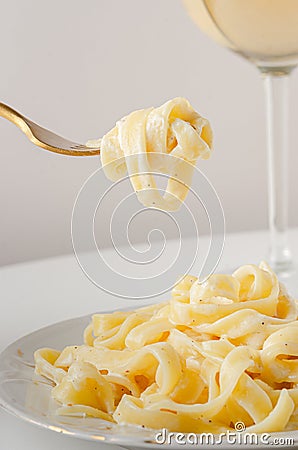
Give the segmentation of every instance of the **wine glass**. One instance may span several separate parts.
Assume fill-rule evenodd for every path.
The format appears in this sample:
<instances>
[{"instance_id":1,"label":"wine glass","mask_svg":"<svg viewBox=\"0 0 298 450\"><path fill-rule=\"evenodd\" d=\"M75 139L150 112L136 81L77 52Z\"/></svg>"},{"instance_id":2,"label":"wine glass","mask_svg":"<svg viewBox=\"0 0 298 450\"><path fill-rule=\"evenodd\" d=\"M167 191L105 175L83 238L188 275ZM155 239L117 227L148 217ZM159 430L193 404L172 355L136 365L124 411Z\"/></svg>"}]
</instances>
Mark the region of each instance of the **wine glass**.
<instances>
[{"instance_id":1,"label":"wine glass","mask_svg":"<svg viewBox=\"0 0 298 450\"><path fill-rule=\"evenodd\" d=\"M237 53L253 63L259 70L263 77L264 81L266 100L267 130L268 186L269 218L270 240L269 261L273 269L282 277L290 277L293 273L294 266L287 236L288 206L288 188L287 184L288 174L288 88L289 76L298 63L298 0L182 0L190 16L203 32L222 45Z\"/></svg>"}]
</instances>

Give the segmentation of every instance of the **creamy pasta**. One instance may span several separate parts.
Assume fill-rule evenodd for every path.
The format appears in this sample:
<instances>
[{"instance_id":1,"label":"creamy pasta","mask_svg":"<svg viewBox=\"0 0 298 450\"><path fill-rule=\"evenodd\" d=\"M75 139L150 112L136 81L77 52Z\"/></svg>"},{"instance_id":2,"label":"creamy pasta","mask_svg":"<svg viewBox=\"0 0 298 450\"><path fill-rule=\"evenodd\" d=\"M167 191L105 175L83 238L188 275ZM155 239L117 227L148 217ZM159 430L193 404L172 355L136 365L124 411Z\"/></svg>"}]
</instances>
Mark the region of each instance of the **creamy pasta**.
<instances>
[{"instance_id":1,"label":"creamy pasta","mask_svg":"<svg viewBox=\"0 0 298 450\"><path fill-rule=\"evenodd\" d=\"M51 394L58 404L57 413L63 415L91 416L120 424L134 425L154 429L166 428L171 431L192 432L221 432L233 428L236 422L242 421L250 432L269 432L296 429L298 424L298 327L296 302L290 297L268 265L262 262L259 266L251 265L242 266L231 275L213 274L201 285L196 277L187 275L176 285L168 302L140 308L132 311L94 314L84 333L84 345L71 345L60 351L46 348L35 351L36 372L52 380L55 384Z\"/></svg>"},{"instance_id":2,"label":"creamy pasta","mask_svg":"<svg viewBox=\"0 0 298 450\"><path fill-rule=\"evenodd\" d=\"M116 126L101 139L88 141L87 146L101 148L101 160L105 174L111 181L116 181L124 177L128 173L132 185L140 202L144 205L158 208L169 211L177 210L185 198L189 189L195 164L198 158L206 159L210 156L212 145L212 131L208 121L197 113L185 98L175 98L156 108L149 108L135 111L117 122ZM167 186L164 195L160 193L153 173L162 173L168 176ZM163 155L171 155L167 158Z\"/></svg>"}]
</instances>

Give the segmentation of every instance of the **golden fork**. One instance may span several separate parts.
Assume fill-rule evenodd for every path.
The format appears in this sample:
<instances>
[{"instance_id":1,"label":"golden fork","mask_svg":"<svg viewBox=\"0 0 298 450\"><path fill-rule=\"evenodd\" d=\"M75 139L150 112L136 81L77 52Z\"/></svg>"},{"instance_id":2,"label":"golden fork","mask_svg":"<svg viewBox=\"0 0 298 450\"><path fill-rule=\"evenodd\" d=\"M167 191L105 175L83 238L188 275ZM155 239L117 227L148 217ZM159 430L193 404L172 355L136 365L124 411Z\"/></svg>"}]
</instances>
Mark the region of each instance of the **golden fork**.
<instances>
[{"instance_id":1,"label":"golden fork","mask_svg":"<svg viewBox=\"0 0 298 450\"><path fill-rule=\"evenodd\" d=\"M100 154L100 148L91 148L66 139L38 125L27 118L7 105L0 102L0 116L12 122L23 131L30 141L42 148L57 153L72 156L92 156Z\"/></svg>"}]
</instances>

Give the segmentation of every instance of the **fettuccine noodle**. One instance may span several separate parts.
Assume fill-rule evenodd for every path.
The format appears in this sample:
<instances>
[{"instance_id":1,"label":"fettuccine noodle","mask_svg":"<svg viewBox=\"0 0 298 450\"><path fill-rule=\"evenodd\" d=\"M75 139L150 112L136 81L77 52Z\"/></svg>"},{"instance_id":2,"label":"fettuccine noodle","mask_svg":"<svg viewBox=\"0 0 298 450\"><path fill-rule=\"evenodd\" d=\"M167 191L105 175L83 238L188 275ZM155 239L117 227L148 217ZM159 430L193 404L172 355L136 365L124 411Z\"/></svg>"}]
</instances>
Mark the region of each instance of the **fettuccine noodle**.
<instances>
[{"instance_id":1,"label":"fettuccine noodle","mask_svg":"<svg viewBox=\"0 0 298 450\"><path fill-rule=\"evenodd\" d=\"M153 429L166 428L171 431L192 432L220 432L233 429L235 422L242 421L250 432L272 432L297 428L298 386L298 335L297 304L288 294L268 265L261 263L259 267L254 265L242 266L231 275L212 275L201 285L196 278L188 275L176 285L168 302L141 308L132 311L94 314L84 334L84 345L66 347L62 352L46 348L35 352L36 372L54 381L52 396L58 403L57 413L63 415L90 416L122 424L135 425Z\"/></svg>"},{"instance_id":2,"label":"fettuccine noodle","mask_svg":"<svg viewBox=\"0 0 298 450\"><path fill-rule=\"evenodd\" d=\"M143 205L169 211L177 210L185 198L189 189L195 164L198 158L206 159L210 156L212 145L212 132L208 120L202 117L195 111L187 100L183 98L175 98L156 108L151 108L135 111L117 122L116 126L101 139L88 141L87 146L101 149L101 160L105 174L111 181L116 181L124 177L128 173L132 185L140 201ZM168 180L165 192L162 196L155 181L154 172L168 175ZM168 159L165 155L171 155Z\"/></svg>"}]
</instances>

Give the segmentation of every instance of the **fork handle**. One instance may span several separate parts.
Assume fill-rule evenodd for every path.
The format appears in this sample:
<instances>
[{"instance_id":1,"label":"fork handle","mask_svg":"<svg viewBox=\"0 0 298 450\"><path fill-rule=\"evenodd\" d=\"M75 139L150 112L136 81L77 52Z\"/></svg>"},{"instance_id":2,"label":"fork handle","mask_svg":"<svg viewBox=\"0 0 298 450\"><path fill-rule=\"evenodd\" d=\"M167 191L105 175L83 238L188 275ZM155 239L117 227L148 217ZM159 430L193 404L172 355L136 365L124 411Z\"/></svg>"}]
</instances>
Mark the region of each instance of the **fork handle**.
<instances>
[{"instance_id":1,"label":"fork handle","mask_svg":"<svg viewBox=\"0 0 298 450\"><path fill-rule=\"evenodd\" d=\"M9 106L1 102L0 103L0 117L2 117L8 120L14 124L24 132L30 140L31 140L33 136L31 131L25 120L24 116L23 116L18 112Z\"/></svg>"},{"instance_id":2,"label":"fork handle","mask_svg":"<svg viewBox=\"0 0 298 450\"><path fill-rule=\"evenodd\" d=\"M56 146L42 140L35 136L32 126L38 127L41 130L49 135L55 136L61 140L62 138L36 124L24 116L20 113L4 103L0 102L0 116L8 120L14 124L27 136L29 140L37 146L49 151L70 156L91 156L98 155L101 151L97 148L86 148L86 146L82 146L76 145L73 147L68 148Z\"/></svg>"}]
</instances>

